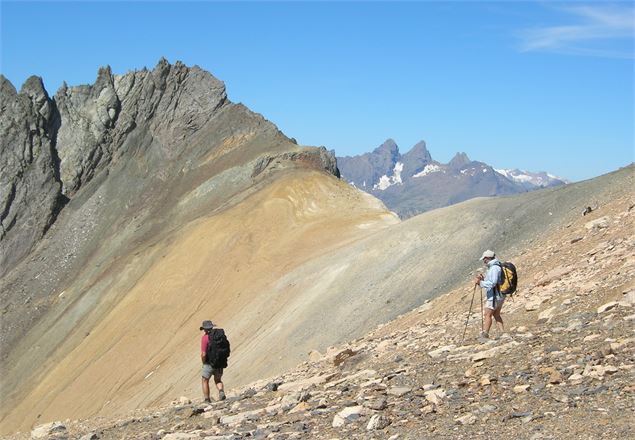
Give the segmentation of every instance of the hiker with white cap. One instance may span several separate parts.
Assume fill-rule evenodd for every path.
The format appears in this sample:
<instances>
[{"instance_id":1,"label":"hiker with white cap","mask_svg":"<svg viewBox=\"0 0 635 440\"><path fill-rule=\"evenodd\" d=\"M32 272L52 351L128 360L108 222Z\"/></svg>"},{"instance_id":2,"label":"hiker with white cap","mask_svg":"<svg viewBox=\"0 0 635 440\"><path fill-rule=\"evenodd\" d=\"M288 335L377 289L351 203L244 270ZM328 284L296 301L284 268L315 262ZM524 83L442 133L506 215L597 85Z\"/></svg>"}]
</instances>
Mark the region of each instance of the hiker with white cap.
<instances>
[{"instance_id":1,"label":"hiker with white cap","mask_svg":"<svg viewBox=\"0 0 635 440\"><path fill-rule=\"evenodd\" d=\"M486 250L480 259L488 267L486 275L480 274L475 278L475 285L480 287L486 289L486 297L484 313L484 321L481 336L483 338L489 338L489 331L491 327L493 317L501 334L504 333L504 324L500 313L505 299L500 290L499 285L501 279L502 271L501 264L492 250Z\"/></svg>"},{"instance_id":2,"label":"hiker with white cap","mask_svg":"<svg viewBox=\"0 0 635 440\"><path fill-rule=\"evenodd\" d=\"M223 370L227 365L227 359L230 354L230 345L223 329L215 328L214 324L209 320L204 320L200 328L204 333L201 339L201 359L203 364L201 373L202 377L202 388L205 402L211 402L210 397L209 380L213 376L216 387L219 393L219 400L225 400L224 385L222 381Z\"/></svg>"}]
</instances>

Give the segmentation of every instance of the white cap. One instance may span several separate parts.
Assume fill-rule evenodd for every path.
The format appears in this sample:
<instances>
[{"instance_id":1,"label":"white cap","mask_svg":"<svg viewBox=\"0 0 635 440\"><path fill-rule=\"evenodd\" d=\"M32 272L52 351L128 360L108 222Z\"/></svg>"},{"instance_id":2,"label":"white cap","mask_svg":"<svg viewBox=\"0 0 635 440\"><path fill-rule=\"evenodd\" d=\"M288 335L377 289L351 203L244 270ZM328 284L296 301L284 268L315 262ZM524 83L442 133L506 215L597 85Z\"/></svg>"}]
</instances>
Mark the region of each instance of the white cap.
<instances>
[{"instance_id":1,"label":"white cap","mask_svg":"<svg viewBox=\"0 0 635 440\"><path fill-rule=\"evenodd\" d=\"M490 250L485 250L487 251L484 251L480 260L484 260L486 258L495 258L495 254L494 252Z\"/></svg>"}]
</instances>

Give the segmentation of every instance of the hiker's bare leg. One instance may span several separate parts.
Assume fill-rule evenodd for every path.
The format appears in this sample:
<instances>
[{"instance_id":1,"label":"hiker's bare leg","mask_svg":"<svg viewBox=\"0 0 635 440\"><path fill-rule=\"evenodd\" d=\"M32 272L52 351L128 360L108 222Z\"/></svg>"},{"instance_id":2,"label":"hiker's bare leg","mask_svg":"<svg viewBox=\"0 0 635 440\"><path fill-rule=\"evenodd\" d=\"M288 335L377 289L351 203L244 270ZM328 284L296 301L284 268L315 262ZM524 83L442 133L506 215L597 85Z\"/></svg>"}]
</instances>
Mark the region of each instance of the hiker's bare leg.
<instances>
[{"instance_id":1,"label":"hiker's bare leg","mask_svg":"<svg viewBox=\"0 0 635 440\"><path fill-rule=\"evenodd\" d=\"M210 398L209 379L207 379L204 377L202 377L202 387L204 398L205 399L209 400Z\"/></svg>"},{"instance_id":2,"label":"hiker's bare leg","mask_svg":"<svg viewBox=\"0 0 635 440\"><path fill-rule=\"evenodd\" d=\"M489 331L491 327L492 321L492 316L494 312L494 311L488 308L485 308L484 313L484 324L483 332L489 335Z\"/></svg>"},{"instance_id":3,"label":"hiker's bare leg","mask_svg":"<svg viewBox=\"0 0 635 440\"><path fill-rule=\"evenodd\" d=\"M224 390L224 386L220 375L214 375L214 381L219 392Z\"/></svg>"},{"instance_id":4,"label":"hiker's bare leg","mask_svg":"<svg viewBox=\"0 0 635 440\"><path fill-rule=\"evenodd\" d=\"M500 312L501 314L502 304L501 307L497 308L494 312L493 310L493 316L496 322L497 327L501 334L504 333L504 324Z\"/></svg>"}]
</instances>

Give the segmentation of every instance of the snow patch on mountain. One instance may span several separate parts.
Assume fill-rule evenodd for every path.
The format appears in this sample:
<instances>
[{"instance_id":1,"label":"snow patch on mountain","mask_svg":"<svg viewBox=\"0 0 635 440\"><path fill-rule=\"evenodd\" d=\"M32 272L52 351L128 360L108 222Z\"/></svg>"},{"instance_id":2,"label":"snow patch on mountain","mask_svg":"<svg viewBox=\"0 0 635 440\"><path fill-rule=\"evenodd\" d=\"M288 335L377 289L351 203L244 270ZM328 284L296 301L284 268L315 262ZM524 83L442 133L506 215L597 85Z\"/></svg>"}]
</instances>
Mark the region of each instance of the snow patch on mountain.
<instances>
[{"instance_id":1,"label":"snow patch on mountain","mask_svg":"<svg viewBox=\"0 0 635 440\"><path fill-rule=\"evenodd\" d=\"M382 191L393 185L399 184L403 184L401 173L403 170L403 162L397 162L393 169L393 176L382 175L380 178L378 183L373 186L373 190L380 190Z\"/></svg>"},{"instance_id":2,"label":"snow patch on mountain","mask_svg":"<svg viewBox=\"0 0 635 440\"><path fill-rule=\"evenodd\" d=\"M442 171L445 172L438 164L429 164L425 166L423 170L417 173L412 176L414 178L422 177L429 174Z\"/></svg>"},{"instance_id":3,"label":"snow patch on mountain","mask_svg":"<svg viewBox=\"0 0 635 440\"><path fill-rule=\"evenodd\" d=\"M515 182L532 185L537 187L541 187L553 185L555 182L570 183L565 179L563 179L551 174L543 172L535 173L517 169L495 169L496 172Z\"/></svg>"}]
</instances>

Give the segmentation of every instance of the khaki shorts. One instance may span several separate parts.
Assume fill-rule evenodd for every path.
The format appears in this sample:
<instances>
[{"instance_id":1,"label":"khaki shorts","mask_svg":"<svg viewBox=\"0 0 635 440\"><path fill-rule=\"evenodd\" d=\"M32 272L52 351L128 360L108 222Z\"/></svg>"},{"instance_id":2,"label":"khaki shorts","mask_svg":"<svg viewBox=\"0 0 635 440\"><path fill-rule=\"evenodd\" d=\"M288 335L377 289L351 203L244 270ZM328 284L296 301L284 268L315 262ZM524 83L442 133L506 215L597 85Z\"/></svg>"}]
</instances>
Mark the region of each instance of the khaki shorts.
<instances>
[{"instance_id":1,"label":"khaki shorts","mask_svg":"<svg viewBox=\"0 0 635 440\"><path fill-rule=\"evenodd\" d=\"M500 309L505 301L505 297L497 297L496 299L495 308L493 303L493 299L487 299L485 302L485 308L492 310Z\"/></svg>"},{"instance_id":2,"label":"khaki shorts","mask_svg":"<svg viewBox=\"0 0 635 440\"><path fill-rule=\"evenodd\" d=\"M223 369L221 368L216 369L211 366L212 365L207 364L203 364L201 373L202 377L209 380L212 376L213 374L215 383L216 383L220 382L223 374Z\"/></svg>"}]
</instances>

